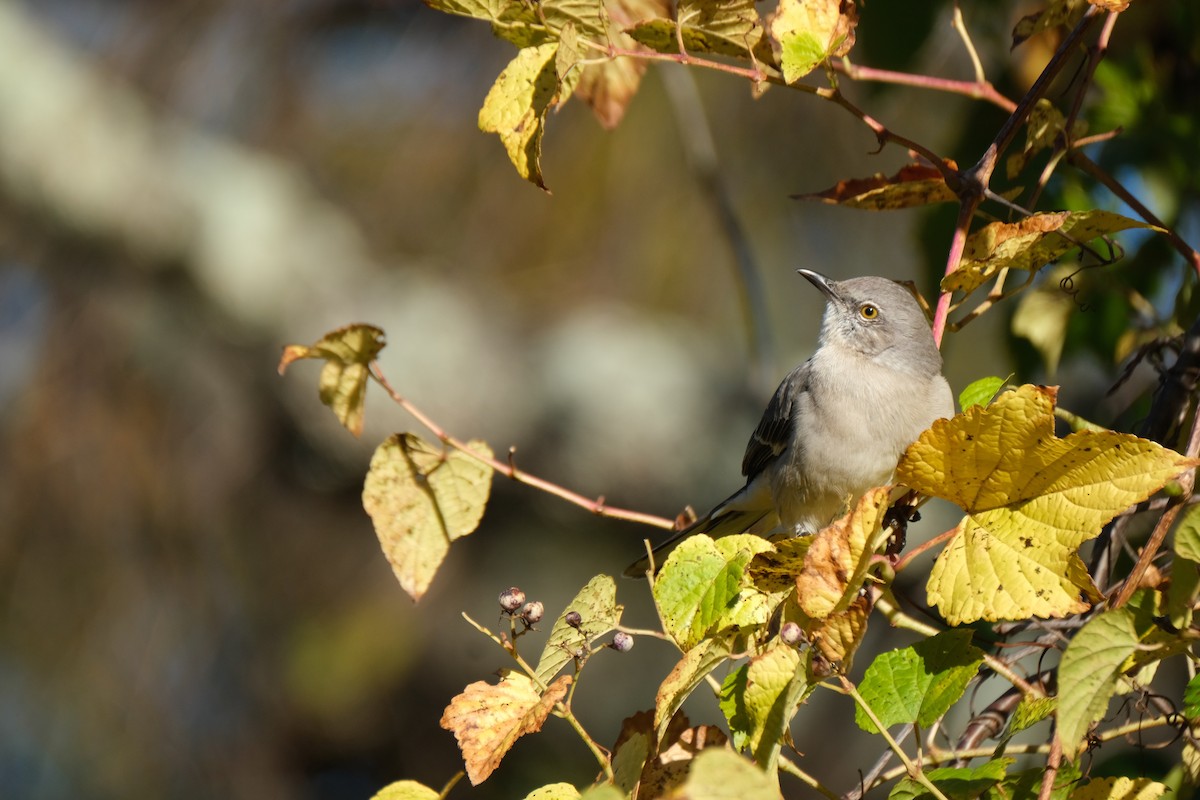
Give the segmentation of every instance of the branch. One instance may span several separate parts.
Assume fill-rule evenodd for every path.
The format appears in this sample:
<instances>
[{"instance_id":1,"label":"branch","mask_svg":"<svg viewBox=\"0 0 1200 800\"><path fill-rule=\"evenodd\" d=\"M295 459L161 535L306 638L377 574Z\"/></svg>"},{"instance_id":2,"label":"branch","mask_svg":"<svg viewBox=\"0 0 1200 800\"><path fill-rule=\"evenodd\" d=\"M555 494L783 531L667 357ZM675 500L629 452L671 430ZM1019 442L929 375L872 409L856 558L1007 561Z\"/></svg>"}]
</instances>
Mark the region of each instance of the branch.
<instances>
[{"instance_id":1,"label":"branch","mask_svg":"<svg viewBox=\"0 0 1200 800\"><path fill-rule=\"evenodd\" d=\"M488 466L515 481L541 490L585 509L598 516L624 520L670 530L675 528L675 521L647 513L607 506L603 497L593 500L553 483L532 475L517 468L513 462L515 448L509 448L509 463L504 463L475 451L466 443L450 435L422 411L398 393L387 380L377 362L371 362L371 375L393 400L433 433L441 442Z\"/></svg>"}]
</instances>

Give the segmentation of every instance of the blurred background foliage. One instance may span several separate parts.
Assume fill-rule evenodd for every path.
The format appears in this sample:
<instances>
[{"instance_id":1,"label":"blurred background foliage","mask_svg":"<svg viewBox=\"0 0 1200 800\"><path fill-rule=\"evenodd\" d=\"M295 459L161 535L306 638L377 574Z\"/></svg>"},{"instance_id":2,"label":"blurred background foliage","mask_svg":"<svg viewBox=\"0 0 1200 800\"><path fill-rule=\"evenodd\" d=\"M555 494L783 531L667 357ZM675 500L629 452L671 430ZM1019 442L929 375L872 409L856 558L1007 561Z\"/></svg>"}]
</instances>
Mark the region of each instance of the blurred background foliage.
<instances>
[{"instance_id":1,"label":"blurred background foliage","mask_svg":"<svg viewBox=\"0 0 1200 800\"><path fill-rule=\"evenodd\" d=\"M315 364L275 376L280 347L356 320L382 325L390 339L381 361L394 385L459 437L486 437L499 452L513 444L523 468L609 502L671 516L686 504L705 506L737 486L741 451L769 389L814 346L821 299L793 276L801 265L841 278L870 273L915 280L931 297L953 227L953 208L877 215L793 202L788 194L821 190L842 178L892 172L907 159L835 106L776 87L755 101L744 82L711 73L693 76L720 158L720 169L767 289L768 369L753 371L730 244L686 159L689 127L653 66L619 129L605 134L578 102L551 118L543 160L552 198L517 178L497 141L475 129L476 109L512 51L483 26L436 13L412 0L0 0L0 705L0 786L5 797L361 797L402 776L438 787L462 765L451 735L436 726L442 707L468 682L487 677L505 658L459 619L461 609L487 623L500 590L517 584L555 616L592 574L623 569L645 531L588 514L502 481L479 531L456 547L423 604L414 607L394 582L358 500L374 444L414 424L373 391L363 440L351 439L315 399ZM1126 260L1078 275L1086 312L1069 305L1056 378L1032 345L1007 333L1013 302L947 339L948 374L956 389L985 373L1064 383L1063 403L1104 423L1130 428L1155 373L1145 364L1116 396L1103 396L1134 347L1190 324L1197 311L1194 276L1159 237L1128 235ZM1121 18L1085 110L1092 133L1120 125L1123 135L1089 152L1188 240L1200 240L1199 12L1194 2L1137 2ZM950 3L872 3L863 9L855 62L969 80L972 68L950 24ZM962 163L973 163L1005 117L1001 111L964 98L843 81L847 94L886 125ZM594 659L575 706L596 737L611 743L623 715L649 705L673 655L649 640L627 655ZM1038 37L1009 54L1009 31L1028 5L964 2L963 10L992 82L1018 98L1053 50L1053 37ZM595 763L571 735L523 741L489 783L462 796L517 797L550 780L592 781ZM854 785L854 767L871 761L853 730L794 731L798 748ZM1060 167L1041 207L1122 207L1101 188ZM629 625L652 622L643 586L621 585ZM850 720L849 709L821 696L833 719Z\"/></svg>"}]
</instances>

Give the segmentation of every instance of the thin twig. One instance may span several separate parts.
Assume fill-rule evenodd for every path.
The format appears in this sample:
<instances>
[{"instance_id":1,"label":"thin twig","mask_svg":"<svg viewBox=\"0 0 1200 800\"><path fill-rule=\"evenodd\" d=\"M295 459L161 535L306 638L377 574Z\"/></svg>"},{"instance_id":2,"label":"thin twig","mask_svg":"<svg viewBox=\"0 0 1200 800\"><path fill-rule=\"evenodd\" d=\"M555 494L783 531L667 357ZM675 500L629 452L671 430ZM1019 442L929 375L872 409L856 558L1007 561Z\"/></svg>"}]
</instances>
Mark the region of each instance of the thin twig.
<instances>
[{"instance_id":1,"label":"thin twig","mask_svg":"<svg viewBox=\"0 0 1200 800\"><path fill-rule=\"evenodd\" d=\"M403 408L444 444L490 467L497 472L517 482L539 489L583 508L596 515L633 522L670 530L675 528L673 520L646 513L606 505L602 498L593 500L553 483L537 477L517 468L512 461L512 450L508 464L478 452L462 441L450 435L427 415L396 391L387 380L377 362L371 362L371 375L397 404Z\"/></svg>"}]
</instances>

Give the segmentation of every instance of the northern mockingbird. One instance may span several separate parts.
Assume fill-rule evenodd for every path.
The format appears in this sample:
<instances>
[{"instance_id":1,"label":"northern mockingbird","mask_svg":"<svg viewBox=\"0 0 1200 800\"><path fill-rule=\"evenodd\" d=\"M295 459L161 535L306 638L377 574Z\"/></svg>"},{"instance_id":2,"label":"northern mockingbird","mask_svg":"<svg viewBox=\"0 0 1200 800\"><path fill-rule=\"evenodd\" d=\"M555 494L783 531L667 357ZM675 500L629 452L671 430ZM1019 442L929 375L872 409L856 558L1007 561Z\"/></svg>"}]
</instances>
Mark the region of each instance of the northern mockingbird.
<instances>
[{"instance_id":1,"label":"northern mockingbird","mask_svg":"<svg viewBox=\"0 0 1200 800\"><path fill-rule=\"evenodd\" d=\"M775 392L748 443L741 466L746 485L692 525L655 547L655 553L694 533L708 533L715 536L736 533L806 535L823 528L868 489L889 483L902 451L937 419L955 414L951 389L942 374L942 359L922 309L909 289L883 277L863 277L836 282L808 269L799 272L827 297L818 347L812 357L788 374ZM650 560L644 558L629 567L624 574L635 577L644 574Z\"/></svg>"}]
</instances>

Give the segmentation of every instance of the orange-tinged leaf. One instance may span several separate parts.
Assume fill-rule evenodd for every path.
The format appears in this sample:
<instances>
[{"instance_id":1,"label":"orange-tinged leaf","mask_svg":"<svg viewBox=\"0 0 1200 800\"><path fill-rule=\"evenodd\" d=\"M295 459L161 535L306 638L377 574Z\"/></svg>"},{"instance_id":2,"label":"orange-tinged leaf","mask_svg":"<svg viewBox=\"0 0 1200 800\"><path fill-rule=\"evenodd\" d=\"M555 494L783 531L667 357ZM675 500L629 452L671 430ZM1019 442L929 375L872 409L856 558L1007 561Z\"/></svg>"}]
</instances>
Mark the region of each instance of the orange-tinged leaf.
<instances>
[{"instance_id":1,"label":"orange-tinged leaf","mask_svg":"<svg viewBox=\"0 0 1200 800\"><path fill-rule=\"evenodd\" d=\"M326 362L319 379L319 395L322 402L331 408L340 423L357 437L362 431L366 388L371 364L386 344L384 332L380 328L365 324L354 324L330 332L311 346L289 345L285 347L277 369L281 375L292 362L301 359L320 359Z\"/></svg>"},{"instance_id":2,"label":"orange-tinged leaf","mask_svg":"<svg viewBox=\"0 0 1200 800\"><path fill-rule=\"evenodd\" d=\"M832 664L841 664L848 673L852 657L865 636L871 607L870 599L865 596L857 596L846 609L817 620L812 620L803 626L808 639L826 660Z\"/></svg>"},{"instance_id":3,"label":"orange-tinged leaf","mask_svg":"<svg viewBox=\"0 0 1200 800\"><path fill-rule=\"evenodd\" d=\"M1153 226L1102 209L1082 212L1045 212L1032 215L1015 223L993 222L969 235L959 267L942 280L941 289L946 292L959 291L970 294L1004 269L1019 269L1035 272L1079 246L1100 237L1131 228L1148 228L1159 230Z\"/></svg>"},{"instance_id":4,"label":"orange-tinged leaf","mask_svg":"<svg viewBox=\"0 0 1200 800\"><path fill-rule=\"evenodd\" d=\"M444 711L439 725L454 734L464 758L468 777L473 785L478 785L494 771L519 737L539 730L552 709L565 696L573 677L565 675L554 681L542 695L529 678L517 673L508 673L496 686L482 681L469 684L463 692L455 697Z\"/></svg>"},{"instance_id":5,"label":"orange-tinged leaf","mask_svg":"<svg viewBox=\"0 0 1200 800\"><path fill-rule=\"evenodd\" d=\"M887 534L882 527L883 517L889 505L890 487L879 487L866 493L859 501L853 511L815 534L804 561L804 567L796 582L800 607L811 617L820 618L846 610L857 596L874 554L886 542Z\"/></svg>"},{"instance_id":6,"label":"orange-tinged leaf","mask_svg":"<svg viewBox=\"0 0 1200 800\"><path fill-rule=\"evenodd\" d=\"M416 601L423 596L453 541L474 531L482 517L490 491L492 472L491 467L461 452L432 446L414 434L394 434L379 446L374 455L364 484L363 505L371 519L383 550L401 586ZM473 440L467 444L474 452L490 457L492 453L484 441Z\"/></svg>"},{"instance_id":7,"label":"orange-tinged leaf","mask_svg":"<svg viewBox=\"0 0 1200 800\"><path fill-rule=\"evenodd\" d=\"M1083 542L1096 536L1113 516L1150 496L1181 471L1200 464L1153 442L1112 431L1081 430L1061 439L1054 435L1055 390L1027 385L1001 395L987 408L976 406L950 420L938 420L901 457L895 479L918 491L954 502L967 512L951 540L935 562L928 583L929 600L951 624L988 620L1060 617L1086 610L1096 591L1077 550Z\"/></svg>"},{"instance_id":8,"label":"orange-tinged leaf","mask_svg":"<svg viewBox=\"0 0 1200 800\"><path fill-rule=\"evenodd\" d=\"M574 93L592 108L594 115L604 128L611 130L618 125L637 90L647 65L643 59L617 58L598 63L587 64L582 70ZM600 41L612 41L616 46L635 50L638 43L624 31L649 20L667 18L670 14L670 6L667 0L606 0L604 4L605 15L608 25ZM580 51L587 57L595 57L584 48ZM595 6L597 0L588 0Z\"/></svg>"},{"instance_id":9,"label":"orange-tinged leaf","mask_svg":"<svg viewBox=\"0 0 1200 800\"><path fill-rule=\"evenodd\" d=\"M839 205L867 210L892 210L945 202L958 201L957 196L947 185L941 172L935 168L924 164L914 163L903 167L895 174L889 177L880 173L870 178L843 180L831 188L818 193L795 195L795 199L814 200L831 205ZM957 171L957 165L951 161L946 161L947 167Z\"/></svg>"}]
</instances>

